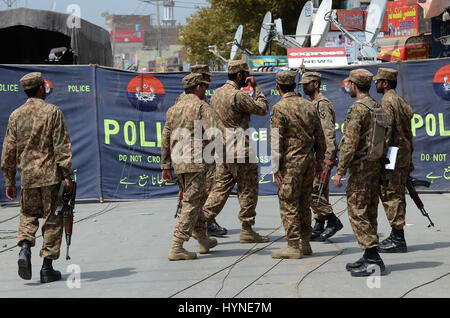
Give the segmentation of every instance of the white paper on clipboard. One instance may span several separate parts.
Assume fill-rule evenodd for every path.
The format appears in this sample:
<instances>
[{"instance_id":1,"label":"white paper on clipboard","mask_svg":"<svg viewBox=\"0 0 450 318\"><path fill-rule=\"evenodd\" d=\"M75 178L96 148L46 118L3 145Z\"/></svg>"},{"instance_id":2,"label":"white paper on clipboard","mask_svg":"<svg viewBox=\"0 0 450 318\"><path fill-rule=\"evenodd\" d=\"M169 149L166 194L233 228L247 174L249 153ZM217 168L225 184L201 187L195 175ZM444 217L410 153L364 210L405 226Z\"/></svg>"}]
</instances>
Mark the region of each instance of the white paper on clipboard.
<instances>
[{"instance_id":1,"label":"white paper on clipboard","mask_svg":"<svg viewBox=\"0 0 450 318\"><path fill-rule=\"evenodd\" d=\"M390 163L385 165L385 169L388 170L394 170L395 168L397 156L399 148L397 147L389 147L387 153L387 159L389 159Z\"/></svg>"}]
</instances>

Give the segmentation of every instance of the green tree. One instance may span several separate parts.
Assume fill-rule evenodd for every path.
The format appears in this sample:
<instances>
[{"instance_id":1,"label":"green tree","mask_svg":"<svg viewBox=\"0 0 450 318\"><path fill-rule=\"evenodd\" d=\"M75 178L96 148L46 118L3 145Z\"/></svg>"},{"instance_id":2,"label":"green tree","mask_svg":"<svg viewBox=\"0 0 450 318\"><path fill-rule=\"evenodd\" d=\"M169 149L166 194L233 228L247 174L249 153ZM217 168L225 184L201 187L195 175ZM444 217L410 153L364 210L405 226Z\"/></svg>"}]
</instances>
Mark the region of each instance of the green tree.
<instances>
[{"instance_id":1,"label":"green tree","mask_svg":"<svg viewBox=\"0 0 450 318\"><path fill-rule=\"evenodd\" d=\"M181 26L180 31L179 43L185 47L188 61L199 63L207 63L212 60L216 60L213 54L208 51L208 46L215 45L223 57L228 59L231 47L227 43L232 41L238 26L242 24L244 29L244 33L242 39L242 45L252 51L255 55L259 54L258 48L260 28L263 18L267 11L271 11L273 19L282 18L283 24L284 34L292 35L295 34L297 22L302 9L307 0L250 0L246 1L238 0L208 0L211 6L200 9L188 18L186 26ZM272 54L277 55L285 55L287 50L273 43L271 47Z\"/></svg>"}]
</instances>

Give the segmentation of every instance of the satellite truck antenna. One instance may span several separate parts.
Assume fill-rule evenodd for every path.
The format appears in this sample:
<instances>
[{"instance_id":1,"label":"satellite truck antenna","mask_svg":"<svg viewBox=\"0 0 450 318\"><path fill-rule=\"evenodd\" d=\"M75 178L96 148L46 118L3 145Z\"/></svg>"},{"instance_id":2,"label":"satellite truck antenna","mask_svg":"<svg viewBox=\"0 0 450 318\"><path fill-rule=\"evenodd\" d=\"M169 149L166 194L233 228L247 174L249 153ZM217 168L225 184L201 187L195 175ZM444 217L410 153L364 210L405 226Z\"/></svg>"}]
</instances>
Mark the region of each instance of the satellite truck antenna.
<instances>
[{"instance_id":1,"label":"satellite truck antenna","mask_svg":"<svg viewBox=\"0 0 450 318\"><path fill-rule=\"evenodd\" d=\"M332 6L332 0L323 0L318 9L311 31L311 47L320 47L324 45L324 42L329 30L330 21L324 19L326 14L331 10Z\"/></svg>"},{"instance_id":2,"label":"satellite truck antenna","mask_svg":"<svg viewBox=\"0 0 450 318\"><path fill-rule=\"evenodd\" d=\"M311 1L307 1L304 6L298 20L296 31L295 40L302 46L306 45L305 44L306 40L310 34L310 32L312 27L313 5Z\"/></svg>"},{"instance_id":3,"label":"satellite truck antenna","mask_svg":"<svg viewBox=\"0 0 450 318\"><path fill-rule=\"evenodd\" d=\"M387 0L372 0L368 8L368 14L365 31L365 42L363 42L354 36L348 31L343 27L345 26L338 21L336 10L328 11L324 17L325 20L330 22L334 24L337 28L343 32L346 37L353 41L357 43L361 46L360 52L366 62L376 63L377 59L377 51L374 47L377 37L380 31L386 9L386 4Z\"/></svg>"},{"instance_id":4,"label":"satellite truck antenna","mask_svg":"<svg viewBox=\"0 0 450 318\"><path fill-rule=\"evenodd\" d=\"M247 49L242 46L241 44L243 32L243 26L241 25L240 24L237 30L233 41L226 44L232 45L232 46L230 54L230 60L234 60L239 49L249 56L253 56L253 53Z\"/></svg>"},{"instance_id":5,"label":"satellite truck antenna","mask_svg":"<svg viewBox=\"0 0 450 318\"><path fill-rule=\"evenodd\" d=\"M214 45L208 46L208 51L215 55L218 60L226 64L228 64L229 61L220 55L218 51L217 50L217 46Z\"/></svg>"},{"instance_id":6,"label":"satellite truck antenna","mask_svg":"<svg viewBox=\"0 0 450 318\"><path fill-rule=\"evenodd\" d=\"M295 48L303 46L297 42L292 36L287 36L283 34L282 21L281 19L276 19L272 24L272 15L268 11L264 17L263 22L261 28L259 40L259 51L262 56L267 49L268 45L272 40L276 41L279 46L286 48Z\"/></svg>"},{"instance_id":7,"label":"satellite truck antenna","mask_svg":"<svg viewBox=\"0 0 450 318\"><path fill-rule=\"evenodd\" d=\"M270 11L268 11L265 15L263 19L262 25L260 30L259 43L259 51L260 55L264 55L267 49L269 44L272 40L273 38L272 31L273 27L272 20L272 16Z\"/></svg>"}]
</instances>

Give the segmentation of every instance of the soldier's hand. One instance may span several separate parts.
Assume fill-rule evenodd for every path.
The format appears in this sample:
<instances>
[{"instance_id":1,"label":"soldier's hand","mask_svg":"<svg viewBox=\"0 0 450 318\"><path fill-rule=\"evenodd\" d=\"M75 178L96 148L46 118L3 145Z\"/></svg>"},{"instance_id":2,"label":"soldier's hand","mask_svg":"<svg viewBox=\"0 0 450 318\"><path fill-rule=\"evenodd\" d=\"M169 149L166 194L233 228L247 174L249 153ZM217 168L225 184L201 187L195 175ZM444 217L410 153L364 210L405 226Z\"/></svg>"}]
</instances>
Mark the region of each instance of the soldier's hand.
<instances>
[{"instance_id":1,"label":"soldier's hand","mask_svg":"<svg viewBox=\"0 0 450 318\"><path fill-rule=\"evenodd\" d=\"M246 79L246 83L249 84L250 82L250 84L254 89L256 86L256 82L254 76L248 76Z\"/></svg>"},{"instance_id":2,"label":"soldier's hand","mask_svg":"<svg viewBox=\"0 0 450 318\"><path fill-rule=\"evenodd\" d=\"M170 169L164 169L166 170L162 170L162 181L165 182L173 182L173 179L172 174Z\"/></svg>"},{"instance_id":3,"label":"soldier's hand","mask_svg":"<svg viewBox=\"0 0 450 318\"><path fill-rule=\"evenodd\" d=\"M280 171L277 171L274 176L275 178L275 182L278 188L282 188L281 187L283 181L283 178Z\"/></svg>"},{"instance_id":4,"label":"soldier's hand","mask_svg":"<svg viewBox=\"0 0 450 318\"><path fill-rule=\"evenodd\" d=\"M73 189L73 183L71 178L70 177L66 177L68 178L65 178L66 187L65 188L65 193L66 195L70 195L72 193Z\"/></svg>"},{"instance_id":5,"label":"soldier's hand","mask_svg":"<svg viewBox=\"0 0 450 318\"><path fill-rule=\"evenodd\" d=\"M16 198L17 194L17 190L16 186L8 186L6 189L6 197L11 201L12 201Z\"/></svg>"},{"instance_id":6,"label":"soldier's hand","mask_svg":"<svg viewBox=\"0 0 450 318\"><path fill-rule=\"evenodd\" d=\"M337 174L333 177L333 180L335 187L339 188L342 187L342 183L341 182L342 176Z\"/></svg>"},{"instance_id":7,"label":"soldier's hand","mask_svg":"<svg viewBox=\"0 0 450 318\"><path fill-rule=\"evenodd\" d=\"M332 168L334 167L334 163L333 161L328 159L324 159L324 165L325 163L328 167Z\"/></svg>"}]
</instances>

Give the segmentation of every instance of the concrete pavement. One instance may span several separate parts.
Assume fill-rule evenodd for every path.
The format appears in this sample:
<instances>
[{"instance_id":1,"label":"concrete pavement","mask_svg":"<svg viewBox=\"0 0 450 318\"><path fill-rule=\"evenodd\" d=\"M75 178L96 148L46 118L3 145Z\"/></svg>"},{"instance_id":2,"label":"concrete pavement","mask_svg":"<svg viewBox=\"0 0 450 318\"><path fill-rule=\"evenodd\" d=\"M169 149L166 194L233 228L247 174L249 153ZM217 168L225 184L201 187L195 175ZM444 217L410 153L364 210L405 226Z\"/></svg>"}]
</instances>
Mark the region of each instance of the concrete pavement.
<instances>
[{"instance_id":1,"label":"concrete pavement","mask_svg":"<svg viewBox=\"0 0 450 318\"><path fill-rule=\"evenodd\" d=\"M286 246L280 220L278 200L275 196L259 197L255 230L270 237L270 242L263 244L239 244L240 223L237 217L239 205L236 197L231 196L217 221L228 230L228 235L219 239L219 244L210 254L199 255L197 260L171 262L167 258L175 221L176 198L126 202L86 203L79 202L76 209L70 261L65 260L65 239L62 246L60 259L54 263L55 268L62 272L63 280L49 284L39 284L39 272L42 262L38 254L43 239L38 237L36 245L32 250L33 278L29 281L22 280L17 274L17 257L20 249L15 246L19 206L1 206L0 214L0 297L64 297L75 298L79 297L122 298L135 297L168 298L265 298L342 297L347 298L450 297L450 194L421 194L421 198L436 227L427 229L428 221L420 213L411 199L407 198L407 223L405 234L408 245L408 254L381 254L388 270L381 277L363 278L352 277L345 270L345 263L357 260L362 254L348 222L345 197L332 195L331 200L335 212L344 224L344 228L326 243L312 242L313 255L297 260L280 260L271 258L270 253ZM383 209L380 203L379 208L379 234L381 239L389 235L390 229ZM184 246L191 251L197 251L197 242L192 239Z\"/></svg>"}]
</instances>

